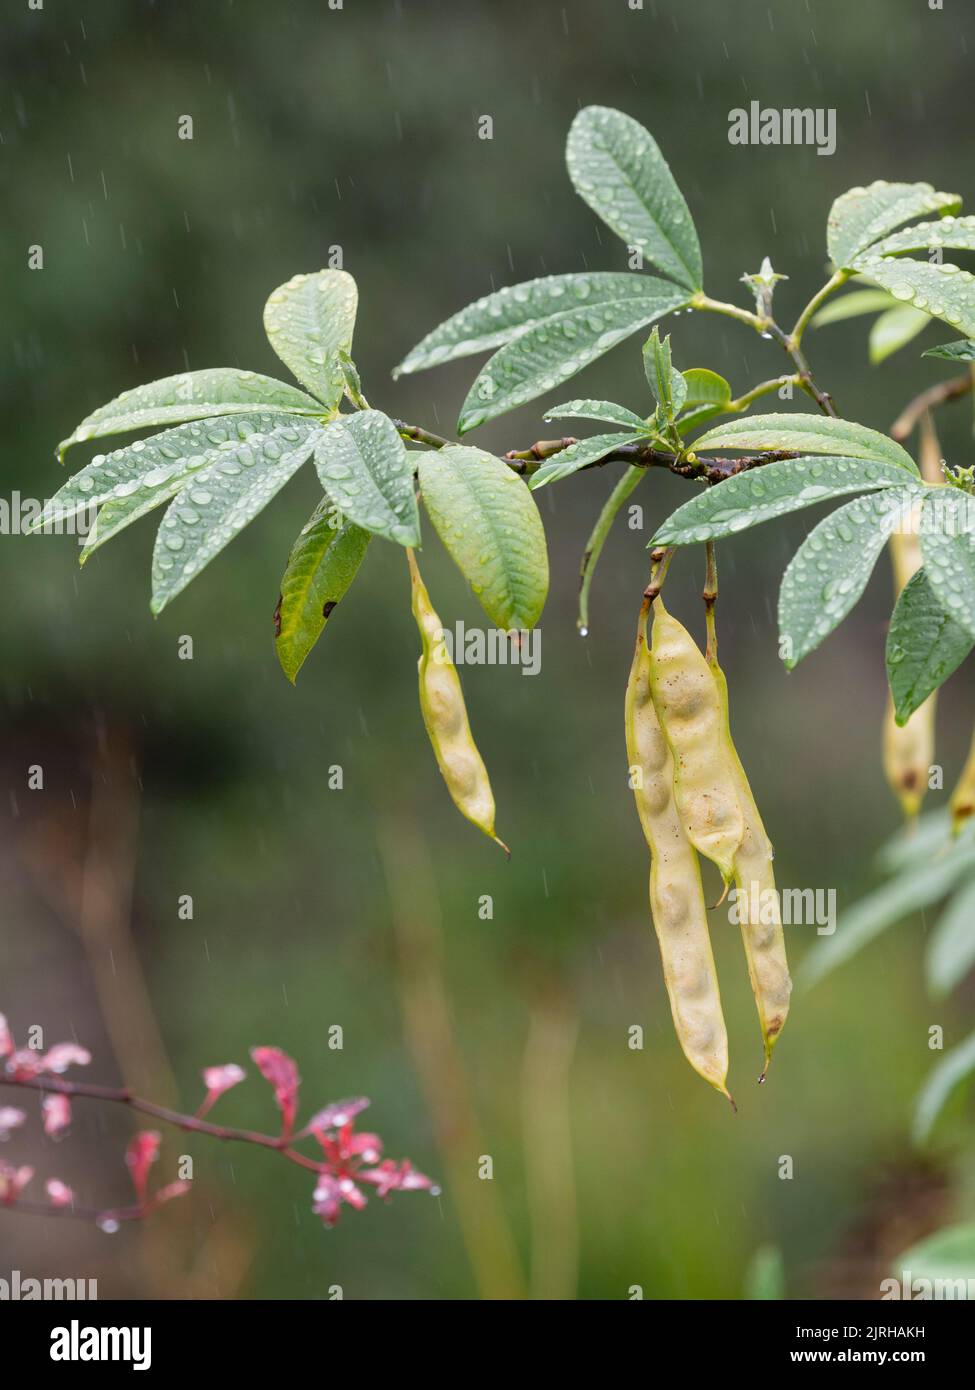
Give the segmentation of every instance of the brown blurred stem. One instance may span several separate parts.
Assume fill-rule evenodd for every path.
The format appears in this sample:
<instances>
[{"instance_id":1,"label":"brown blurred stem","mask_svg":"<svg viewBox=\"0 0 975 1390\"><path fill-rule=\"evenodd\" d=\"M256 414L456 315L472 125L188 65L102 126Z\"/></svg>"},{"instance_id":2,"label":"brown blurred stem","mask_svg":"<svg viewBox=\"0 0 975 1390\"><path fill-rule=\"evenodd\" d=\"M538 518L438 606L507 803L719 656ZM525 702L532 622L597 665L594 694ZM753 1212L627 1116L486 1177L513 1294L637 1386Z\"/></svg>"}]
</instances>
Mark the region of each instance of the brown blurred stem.
<instances>
[{"instance_id":1,"label":"brown blurred stem","mask_svg":"<svg viewBox=\"0 0 975 1390\"><path fill-rule=\"evenodd\" d=\"M578 1255L578 1226L571 1126L570 1077L578 1030L577 1018L564 991L554 987L542 991L531 1012L522 1065L522 1122L531 1234L531 1298L556 1302L574 1299L577 1291Z\"/></svg>"},{"instance_id":2,"label":"brown blurred stem","mask_svg":"<svg viewBox=\"0 0 975 1390\"><path fill-rule=\"evenodd\" d=\"M909 437L915 427L926 413L946 403L959 399L973 390L973 374L970 372L937 384L920 393L908 403L891 427L890 434L895 440L902 441Z\"/></svg>"},{"instance_id":3,"label":"brown blurred stem","mask_svg":"<svg viewBox=\"0 0 975 1390\"><path fill-rule=\"evenodd\" d=\"M480 1295L491 1300L522 1299L525 1293L524 1277L509 1224L494 1181L478 1177L479 1158L487 1152L471 1094L471 1087L456 1038L444 970L444 950L436 883L427 840L406 811L381 825L380 852L389 892L397 956L397 971L406 1038L446 1170L446 1190L453 1204Z\"/></svg>"}]
</instances>

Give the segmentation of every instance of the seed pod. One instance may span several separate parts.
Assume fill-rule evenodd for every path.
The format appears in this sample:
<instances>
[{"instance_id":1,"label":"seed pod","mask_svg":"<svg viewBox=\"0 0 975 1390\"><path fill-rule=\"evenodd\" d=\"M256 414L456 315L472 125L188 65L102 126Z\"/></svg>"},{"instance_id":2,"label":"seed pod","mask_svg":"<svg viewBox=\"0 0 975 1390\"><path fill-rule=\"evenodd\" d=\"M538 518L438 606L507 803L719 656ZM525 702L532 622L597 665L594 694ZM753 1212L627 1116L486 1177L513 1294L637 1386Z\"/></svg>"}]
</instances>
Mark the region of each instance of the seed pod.
<instances>
[{"instance_id":1,"label":"seed pod","mask_svg":"<svg viewBox=\"0 0 975 1390\"><path fill-rule=\"evenodd\" d=\"M950 807L952 819L952 834L957 835L975 811L975 734L959 781L954 790L950 799Z\"/></svg>"},{"instance_id":2,"label":"seed pod","mask_svg":"<svg viewBox=\"0 0 975 1390\"><path fill-rule=\"evenodd\" d=\"M659 723L652 698L646 631L649 602L641 610L634 658L627 687L625 703L626 742L637 808L651 855L649 894L652 918L662 958L663 970L677 1036L685 1056L698 1073L730 1100L726 1085L728 1066L728 1043L708 929L698 858L684 830L676 805L673 786L673 757Z\"/></svg>"},{"instance_id":3,"label":"seed pod","mask_svg":"<svg viewBox=\"0 0 975 1390\"><path fill-rule=\"evenodd\" d=\"M420 703L423 720L441 771L453 801L462 814L509 853L508 847L495 835L495 803L486 768L472 737L459 677L444 643L444 630L420 576L412 550L407 549L412 585L412 609L422 639L422 652L418 662Z\"/></svg>"},{"instance_id":4,"label":"seed pod","mask_svg":"<svg viewBox=\"0 0 975 1390\"><path fill-rule=\"evenodd\" d=\"M911 715L903 727L896 724L892 696L888 696L883 728L883 760L885 775L892 790L899 800L904 816L910 820L917 816L928 787L929 770L934 760L934 741L937 692L930 695ZM913 514L909 532L891 534L890 546L895 585L895 594L899 594L923 563Z\"/></svg>"},{"instance_id":5,"label":"seed pod","mask_svg":"<svg viewBox=\"0 0 975 1390\"><path fill-rule=\"evenodd\" d=\"M735 854L743 839L745 826L730 758L722 734L722 717L719 691L709 665L686 629L666 611L659 597L655 600L651 658L651 680L655 707L674 759L675 799L686 833L694 847L717 865L727 886L732 881Z\"/></svg>"},{"instance_id":6,"label":"seed pod","mask_svg":"<svg viewBox=\"0 0 975 1390\"><path fill-rule=\"evenodd\" d=\"M728 752L744 817L745 833L734 860L737 909L752 990L759 1016L765 1053L765 1064L760 1080L765 1078L773 1049L787 1016L792 985L787 962L779 899L773 869L773 853L747 778L731 737L727 680L717 661L709 663L719 692L722 714L722 737Z\"/></svg>"}]
</instances>

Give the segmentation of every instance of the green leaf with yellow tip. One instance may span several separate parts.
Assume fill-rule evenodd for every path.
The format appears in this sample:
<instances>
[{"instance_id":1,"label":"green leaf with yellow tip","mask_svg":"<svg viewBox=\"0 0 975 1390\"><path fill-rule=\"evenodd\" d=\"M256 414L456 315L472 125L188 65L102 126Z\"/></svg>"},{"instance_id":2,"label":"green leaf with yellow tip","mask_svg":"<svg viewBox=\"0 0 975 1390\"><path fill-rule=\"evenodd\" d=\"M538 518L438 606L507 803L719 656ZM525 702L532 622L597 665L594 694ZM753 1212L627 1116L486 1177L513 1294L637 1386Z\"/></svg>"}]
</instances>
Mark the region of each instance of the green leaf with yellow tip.
<instances>
[{"instance_id":1,"label":"green leaf with yellow tip","mask_svg":"<svg viewBox=\"0 0 975 1390\"><path fill-rule=\"evenodd\" d=\"M371 538L371 534L340 516L330 498L325 497L317 506L295 541L281 583L281 594L275 614L275 647L282 669L293 684L299 670L323 631L334 609L347 592L358 571Z\"/></svg>"},{"instance_id":2,"label":"green leaf with yellow tip","mask_svg":"<svg viewBox=\"0 0 975 1390\"><path fill-rule=\"evenodd\" d=\"M350 353L357 309L357 286L352 276L341 270L322 270L312 274L297 275L270 294L264 310L264 326L272 348L300 382L330 409L337 406L346 387L346 373L340 353Z\"/></svg>"},{"instance_id":3,"label":"green leaf with yellow tip","mask_svg":"<svg viewBox=\"0 0 975 1390\"><path fill-rule=\"evenodd\" d=\"M418 467L422 498L436 530L491 621L504 630L531 629L540 617L548 593L549 571L545 534L536 503L522 479L497 457L475 448L453 445L420 454Z\"/></svg>"}]
</instances>

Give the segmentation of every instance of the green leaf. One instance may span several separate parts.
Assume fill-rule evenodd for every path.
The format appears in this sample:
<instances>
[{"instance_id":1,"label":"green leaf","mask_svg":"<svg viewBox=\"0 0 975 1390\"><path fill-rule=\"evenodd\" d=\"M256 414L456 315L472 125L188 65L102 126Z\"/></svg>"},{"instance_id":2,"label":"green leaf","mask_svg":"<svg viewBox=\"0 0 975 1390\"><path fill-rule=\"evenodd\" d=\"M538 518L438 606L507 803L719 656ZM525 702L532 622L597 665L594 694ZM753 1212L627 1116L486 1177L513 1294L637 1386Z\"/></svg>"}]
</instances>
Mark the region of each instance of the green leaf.
<instances>
[{"instance_id":1,"label":"green leaf","mask_svg":"<svg viewBox=\"0 0 975 1390\"><path fill-rule=\"evenodd\" d=\"M111 503L116 515L127 514L131 521L171 497L191 474L235 451L254 434L262 435L278 426L292 425L305 433L319 428L316 421L274 412L251 412L197 422L189 422L95 458L70 478L46 504L31 529L41 531L47 522L64 521L91 506ZM108 538L105 525L98 526L102 541Z\"/></svg>"},{"instance_id":2,"label":"green leaf","mask_svg":"<svg viewBox=\"0 0 975 1390\"><path fill-rule=\"evenodd\" d=\"M546 324L574 308L596 306L642 292L642 276L620 272L585 272L541 277L485 296L453 315L423 338L393 372L394 377L432 367L448 361L502 346L532 328Z\"/></svg>"},{"instance_id":3,"label":"green leaf","mask_svg":"<svg viewBox=\"0 0 975 1390\"><path fill-rule=\"evenodd\" d=\"M908 305L899 305L880 314L871 327L869 338L869 355L871 363L878 365L915 338L930 322L929 315Z\"/></svg>"},{"instance_id":4,"label":"green leaf","mask_svg":"<svg viewBox=\"0 0 975 1390\"><path fill-rule=\"evenodd\" d=\"M910 824L901 826L877 853L878 866L883 873L896 872L916 864L922 864L953 844L950 813L945 807L937 810L923 813ZM969 822L970 829L975 831L975 823Z\"/></svg>"},{"instance_id":5,"label":"green leaf","mask_svg":"<svg viewBox=\"0 0 975 1390\"><path fill-rule=\"evenodd\" d=\"M815 414L791 413L738 418L722 423L694 441L694 452L710 447L749 450L795 450L806 453L818 453L863 458L894 464L916 475L918 471L913 459L901 446L884 434L853 422Z\"/></svg>"},{"instance_id":6,"label":"green leaf","mask_svg":"<svg viewBox=\"0 0 975 1390\"><path fill-rule=\"evenodd\" d=\"M804 957L796 981L805 990L811 989L836 968L844 963L891 926L918 911L936 904L951 891L960 878L970 873L975 865L975 852L970 848L953 847L939 857L908 868L840 914L835 933L821 938Z\"/></svg>"},{"instance_id":7,"label":"green leaf","mask_svg":"<svg viewBox=\"0 0 975 1390\"><path fill-rule=\"evenodd\" d=\"M763 1245L756 1250L746 1269L743 1296L748 1300L781 1301L786 1297L785 1275L783 1258L779 1248L771 1245Z\"/></svg>"},{"instance_id":8,"label":"green leaf","mask_svg":"<svg viewBox=\"0 0 975 1390\"><path fill-rule=\"evenodd\" d=\"M948 614L930 586L925 570L918 570L901 592L893 613L886 643L886 666L898 725L904 725L915 710L951 675L973 648L973 637Z\"/></svg>"},{"instance_id":9,"label":"green leaf","mask_svg":"<svg viewBox=\"0 0 975 1390\"><path fill-rule=\"evenodd\" d=\"M870 247L872 254L891 255L933 248L975 250L975 216L957 217L949 215L932 221L923 222L893 233Z\"/></svg>"},{"instance_id":10,"label":"green leaf","mask_svg":"<svg viewBox=\"0 0 975 1390\"><path fill-rule=\"evenodd\" d=\"M365 529L405 546L418 546L420 542L419 518L413 480L414 463L392 421L379 411L370 410L343 417L323 428L316 439L315 463L323 488L345 515Z\"/></svg>"},{"instance_id":11,"label":"green leaf","mask_svg":"<svg viewBox=\"0 0 975 1390\"><path fill-rule=\"evenodd\" d=\"M971 1283L975 1278L975 1222L943 1228L912 1247L900 1256L893 1271L900 1279L908 1272L913 1280L924 1279L932 1283L941 1280L940 1297L964 1299L970 1298ZM945 1287L949 1282L954 1286L950 1291ZM935 1298L940 1296L935 1289Z\"/></svg>"},{"instance_id":12,"label":"green leaf","mask_svg":"<svg viewBox=\"0 0 975 1390\"><path fill-rule=\"evenodd\" d=\"M791 654L783 658L787 669L792 669L839 625L861 596L881 550L917 493L913 490L894 489L856 499L837 510L812 529L785 571L779 595L780 646L786 638Z\"/></svg>"},{"instance_id":13,"label":"green leaf","mask_svg":"<svg viewBox=\"0 0 975 1390\"><path fill-rule=\"evenodd\" d=\"M171 376L128 390L87 416L58 447L60 457L72 444L155 426L169 425L228 414L274 408L305 414L322 414L322 407L318 401L295 387L258 373L230 368L213 368Z\"/></svg>"},{"instance_id":14,"label":"green leaf","mask_svg":"<svg viewBox=\"0 0 975 1390\"><path fill-rule=\"evenodd\" d=\"M655 326L643 349L643 359L645 375L663 416L667 422L672 422L686 400L687 388L682 375L672 365L669 335L662 341L658 330Z\"/></svg>"},{"instance_id":15,"label":"green leaf","mask_svg":"<svg viewBox=\"0 0 975 1390\"><path fill-rule=\"evenodd\" d=\"M960 984L975 965L975 877L962 884L944 909L934 930L928 938L926 954L926 975L929 988L935 996L943 997Z\"/></svg>"},{"instance_id":16,"label":"green leaf","mask_svg":"<svg viewBox=\"0 0 975 1390\"><path fill-rule=\"evenodd\" d=\"M773 462L738 474L700 492L673 512L661 525L647 546L692 544L731 535L793 511L854 492L906 486L902 467L862 459L809 456Z\"/></svg>"},{"instance_id":17,"label":"green leaf","mask_svg":"<svg viewBox=\"0 0 975 1390\"><path fill-rule=\"evenodd\" d=\"M895 258L872 257L859 260L858 265L863 274L889 291L897 302L908 304L932 317L941 319L962 333L975 335L975 276L948 262L938 265L905 257Z\"/></svg>"},{"instance_id":18,"label":"green leaf","mask_svg":"<svg viewBox=\"0 0 975 1390\"><path fill-rule=\"evenodd\" d=\"M830 258L837 269L858 268L853 264L858 255L872 244L906 222L927 213L958 211L962 203L958 195L938 192L928 183L890 183L879 180L866 187L855 187L834 200L827 221L827 245Z\"/></svg>"},{"instance_id":19,"label":"green leaf","mask_svg":"<svg viewBox=\"0 0 975 1390\"><path fill-rule=\"evenodd\" d=\"M584 418L613 423L638 432L646 433L648 429L647 421L626 408L610 402L588 399L577 399L546 410L544 419L549 420L563 418Z\"/></svg>"},{"instance_id":20,"label":"green leaf","mask_svg":"<svg viewBox=\"0 0 975 1390\"><path fill-rule=\"evenodd\" d=\"M271 294L264 309L264 327L272 348L298 379L330 409L337 407L345 388L346 378L339 352L350 353L357 309L357 286L352 276L342 270L322 270L315 273L295 276Z\"/></svg>"},{"instance_id":21,"label":"green leaf","mask_svg":"<svg viewBox=\"0 0 975 1390\"><path fill-rule=\"evenodd\" d=\"M649 470L631 464L624 472L612 490L598 517L588 540L580 568L579 612L577 626L581 636L589 636L589 595L598 561L616 515L631 494L646 475Z\"/></svg>"},{"instance_id":22,"label":"green leaf","mask_svg":"<svg viewBox=\"0 0 975 1390\"><path fill-rule=\"evenodd\" d=\"M152 562L152 611L157 614L202 571L270 501L312 453L319 430L294 418L274 425L223 452L217 460L200 469L170 503L158 528Z\"/></svg>"},{"instance_id":23,"label":"green leaf","mask_svg":"<svg viewBox=\"0 0 975 1390\"><path fill-rule=\"evenodd\" d=\"M576 191L591 208L629 246L639 249L645 258L676 281L698 291L702 285L702 265L698 237L686 203L653 137L638 122L614 109L591 105L578 113L571 126L565 155L569 174Z\"/></svg>"},{"instance_id":24,"label":"green leaf","mask_svg":"<svg viewBox=\"0 0 975 1390\"><path fill-rule=\"evenodd\" d=\"M700 405L723 405L731 400L731 386L724 377L708 369L689 369L683 373L686 392L684 407L690 407Z\"/></svg>"},{"instance_id":25,"label":"green leaf","mask_svg":"<svg viewBox=\"0 0 975 1390\"><path fill-rule=\"evenodd\" d=\"M609 433L583 439L554 455L539 468L529 479L529 486L533 492L551 482L558 481L607 456L624 445L640 442L632 433Z\"/></svg>"},{"instance_id":26,"label":"green leaf","mask_svg":"<svg viewBox=\"0 0 975 1390\"><path fill-rule=\"evenodd\" d=\"M334 503L326 496L319 503L296 539L281 584L281 595L275 614L275 639L276 651L284 673L293 684L302 665L321 634L333 610L346 593L357 573L371 538L370 533L337 515Z\"/></svg>"},{"instance_id":27,"label":"green leaf","mask_svg":"<svg viewBox=\"0 0 975 1390\"><path fill-rule=\"evenodd\" d=\"M917 1098L912 1129L913 1137L917 1144L923 1144L928 1139L940 1113L956 1086L975 1071L975 1032L943 1056L930 1072Z\"/></svg>"},{"instance_id":28,"label":"green leaf","mask_svg":"<svg viewBox=\"0 0 975 1390\"><path fill-rule=\"evenodd\" d=\"M457 432L464 433L552 389L635 332L687 302L687 292L663 280L645 275L607 275L583 297L568 295L562 311L522 331L489 359L472 385L461 411Z\"/></svg>"},{"instance_id":29,"label":"green leaf","mask_svg":"<svg viewBox=\"0 0 975 1390\"><path fill-rule=\"evenodd\" d=\"M495 456L472 447L450 445L438 451L423 452L419 457L419 477L422 497L437 532L492 622L501 629L529 629L537 622L547 597L549 574L545 535L538 509L522 479Z\"/></svg>"},{"instance_id":30,"label":"green leaf","mask_svg":"<svg viewBox=\"0 0 975 1390\"><path fill-rule=\"evenodd\" d=\"M975 637L975 499L958 490L938 487L926 489L920 528L921 547L924 566L931 587L946 612L971 635Z\"/></svg>"},{"instance_id":31,"label":"green leaf","mask_svg":"<svg viewBox=\"0 0 975 1390\"><path fill-rule=\"evenodd\" d=\"M344 394L356 409L364 410L369 408L362 391L360 374L355 363L347 351L339 350L337 355L344 379Z\"/></svg>"},{"instance_id":32,"label":"green leaf","mask_svg":"<svg viewBox=\"0 0 975 1390\"><path fill-rule=\"evenodd\" d=\"M811 326L817 328L854 317L886 310L892 307L895 303L886 291L871 289L854 291L831 301L816 313L811 321Z\"/></svg>"},{"instance_id":33,"label":"green leaf","mask_svg":"<svg viewBox=\"0 0 975 1390\"><path fill-rule=\"evenodd\" d=\"M921 356L945 360L968 362L975 361L975 340L965 339L929 348Z\"/></svg>"},{"instance_id":34,"label":"green leaf","mask_svg":"<svg viewBox=\"0 0 975 1390\"><path fill-rule=\"evenodd\" d=\"M709 420L725 412L725 407L720 404L694 406L685 411L676 423L677 432L683 437L697 429Z\"/></svg>"}]
</instances>

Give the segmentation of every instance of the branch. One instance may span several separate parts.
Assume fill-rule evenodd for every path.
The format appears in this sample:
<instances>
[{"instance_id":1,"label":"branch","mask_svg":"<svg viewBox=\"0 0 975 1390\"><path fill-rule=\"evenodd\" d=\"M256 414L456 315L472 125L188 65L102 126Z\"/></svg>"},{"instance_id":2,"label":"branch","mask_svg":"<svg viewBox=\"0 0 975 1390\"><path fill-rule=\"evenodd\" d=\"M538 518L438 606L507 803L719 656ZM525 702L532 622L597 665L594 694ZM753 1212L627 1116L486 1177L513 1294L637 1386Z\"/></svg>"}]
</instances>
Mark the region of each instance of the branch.
<instances>
[{"instance_id":1,"label":"branch","mask_svg":"<svg viewBox=\"0 0 975 1390\"><path fill-rule=\"evenodd\" d=\"M891 427L890 434L895 440L902 441L908 438L922 416L928 411L948 402L961 398L973 389L973 376L968 373L937 384L918 394L905 408Z\"/></svg>"},{"instance_id":2,"label":"branch","mask_svg":"<svg viewBox=\"0 0 975 1390\"><path fill-rule=\"evenodd\" d=\"M63 1095L69 1098L82 1098L118 1104L184 1131L202 1134L222 1141L241 1142L275 1150L298 1165L315 1172L325 1171L329 1165L308 1158L292 1149L289 1138L218 1125L194 1115L184 1114L134 1095L125 1088L112 1088L84 1082L68 1081L58 1077L46 1076L18 1079L0 1072L0 1085Z\"/></svg>"}]
</instances>

